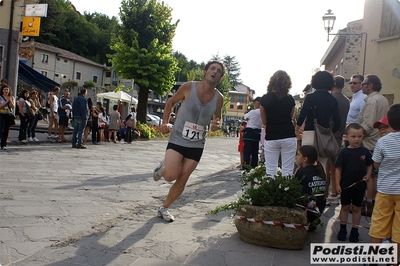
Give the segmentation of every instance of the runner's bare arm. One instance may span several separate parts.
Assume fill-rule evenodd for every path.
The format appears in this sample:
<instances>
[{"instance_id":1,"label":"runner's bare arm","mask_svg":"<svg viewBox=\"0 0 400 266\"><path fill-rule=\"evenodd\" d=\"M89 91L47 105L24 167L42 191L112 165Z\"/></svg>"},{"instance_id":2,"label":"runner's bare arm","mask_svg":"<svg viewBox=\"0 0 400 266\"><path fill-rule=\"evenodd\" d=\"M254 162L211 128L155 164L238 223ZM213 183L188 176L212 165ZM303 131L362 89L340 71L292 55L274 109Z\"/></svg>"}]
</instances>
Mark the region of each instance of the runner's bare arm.
<instances>
[{"instance_id":1,"label":"runner's bare arm","mask_svg":"<svg viewBox=\"0 0 400 266\"><path fill-rule=\"evenodd\" d=\"M169 118L171 114L173 108L177 103L181 101L185 101L185 99L187 99L190 94L191 87L191 83L189 82L185 82L187 83L182 84L174 95L170 98L168 100L165 106L164 111L163 118L163 122L160 127L160 131L164 134L170 132L171 130L167 125L169 122Z\"/></svg>"},{"instance_id":2,"label":"runner's bare arm","mask_svg":"<svg viewBox=\"0 0 400 266\"><path fill-rule=\"evenodd\" d=\"M211 131L215 131L220 129L221 125L222 108L223 104L223 97L218 91L215 93L219 93L218 99L217 100L217 104L216 111L213 116L213 120L211 121L211 125L210 127Z\"/></svg>"}]
</instances>

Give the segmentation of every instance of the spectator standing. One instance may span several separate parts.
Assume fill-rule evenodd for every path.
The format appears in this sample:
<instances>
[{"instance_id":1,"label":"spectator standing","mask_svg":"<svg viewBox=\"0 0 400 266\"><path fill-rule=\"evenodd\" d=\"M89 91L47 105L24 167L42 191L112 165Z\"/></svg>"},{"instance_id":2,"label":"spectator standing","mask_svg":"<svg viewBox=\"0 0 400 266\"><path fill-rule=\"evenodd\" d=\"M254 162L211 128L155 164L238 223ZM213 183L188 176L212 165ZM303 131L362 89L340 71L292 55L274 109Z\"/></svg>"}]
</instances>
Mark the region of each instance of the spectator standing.
<instances>
[{"instance_id":1,"label":"spectator standing","mask_svg":"<svg viewBox=\"0 0 400 266\"><path fill-rule=\"evenodd\" d=\"M267 94L262 96L261 101L260 113L262 122L265 127L264 154L266 170L266 174L273 177L277 174L278 162L281 156L282 174L284 176L289 176L293 174L296 151L296 138L293 120L295 113L295 99L288 93L292 85L290 77L285 71L279 70L271 76L267 89Z\"/></svg>"},{"instance_id":2,"label":"spectator standing","mask_svg":"<svg viewBox=\"0 0 400 266\"><path fill-rule=\"evenodd\" d=\"M305 120L302 125L296 133L297 146L297 150L301 145L302 141L302 133L304 130L305 124ZM304 97L305 98L309 93L313 93L315 91L311 86L310 84L307 84L305 88L303 89ZM296 117L298 112L296 109ZM300 109L301 111L301 108ZM298 133L300 134L297 134Z\"/></svg>"},{"instance_id":3,"label":"spectator standing","mask_svg":"<svg viewBox=\"0 0 400 266\"><path fill-rule=\"evenodd\" d=\"M361 75L357 74L352 76L350 82L349 82L351 90L353 94L352 99L346 121L346 124L352 123L357 121L359 114L365 103L364 99L368 96L367 95L363 93L361 84L365 78Z\"/></svg>"},{"instance_id":4,"label":"spectator standing","mask_svg":"<svg viewBox=\"0 0 400 266\"><path fill-rule=\"evenodd\" d=\"M6 85L1 85L0 104L0 127L1 149L3 150L7 150L7 142L9 131L11 124L10 114L12 113L15 106L14 99L12 95L10 95L10 88ZM3 79L2 82L3 84Z\"/></svg>"},{"instance_id":5,"label":"spectator standing","mask_svg":"<svg viewBox=\"0 0 400 266\"><path fill-rule=\"evenodd\" d=\"M63 98L60 99L59 110L58 108L59 120L59 140L63 142L66 142L67 140L64 135L67 127L69 123L69 118L72 108L72 104L70 100L70 93L68 89L65 89L63 94Z\"/></svg>"},{"instance_id":6,"label":"spectator standing","mask_svg":"<svg viewBox=\"0 0 400 266\"><path fill-rule=\"evenodd\" d=\"M253 101L254 109L245 114L243 119L247 121L246 129L245 127L243 136L244 144L244 150L243 152L245 168L255 168L258 164L258 160L259 146L261 131L262 124L260 112L260 105L261 97L256 97Z\"/></svg>"},{"instance_id":7,"label":"spectator standing","mask_svg":"<svg viewBox=\"0 0 400 266\"><path fill-rule=\"evenodd\" d=\"M79 95L75 99L72 105L73 116L74 122L74 127L72 139L72 148L85 149L86 149L86 147L82 145L82 137L88 116L88 109L87 100L85 97L88 91L84 88L82 88Z\"/></svg>"},{"instance_id":8,"label":"spectator standing","mask_svg":"<svg viewBox=\"0 0 400 266\"><path fill-rule=\"evenodd\" d=\"M92 142L94 145L98 145L99 143L99 131L98 127L99 127L98 121L98 117L101 111L100 110L101 106L102 108L102 104L101 102L97 102L93 109L92 114Z\"/></svg>"},{"instance_id":9,"label":"spectator standing","mask_svg":"<svg viewBox=\"0 0 400 266\"><path fill-rule=\"evenodd\" d=\"M397 244L398 262L400 262L400 251L399 247L400 239L400 218L398 214L398 209L400 205L400 124L400 104L392 104L387 113L387 118L389 126L395 131L384 136L377 141L372 158L376 169L379 169L378 177L376 201L376 205L373 210L371 227L369 233L371 237L371 243L381 243L382 239L391 237L393 242Z\"/></svg>"},{"instance_id":10,"label":"spectator standing","mask_svg":"<svg viewBox=\"0 0 400 266\"><path fill-rule=\"evenodd\" d=\"M345 133L345 129L346 125L344 122L347 118L350 106L349 100L342 92L345 85L345 81L343 76L338 75L334 77L335 83L334 87L331 92L332 96L337 100L338 104L339 111L341 124L338 130L334 134L337 143L339 147L342 147L343 137ZM335 176L335 170L334 166L338 154L330 158L329 157L326 167L327 170L326 175L326 188L329 193L329 187L332 180L332 191L327 200L327 205L334 204L339 204L339 196L336 191Z\"/></svg>"},{"instance_id":11,"label":"spectator standing","mask_svg":"<svg viewBox=\"0 0 400 266\"><path fill-rule=\"evenodd\" d=\"M27 143L27 129L29 125L30 118L28 114L28 105L31 106L31 104L28 99L29 97L29 91L25 89L22 92L18 101L18 105L20 122L20 127L19 131L18 140L23 143Z\"/></svg>"},{"instance_id":12,"label":"spectator standing","mask_svg":"<svg viewBox=\"0 0 400 266\"><path fill-rule=\"evenodd\" d=\"M89 98L87 99L88 105L88 118L84 131L84 135L82 144L85 145L87 144L88 134L89 136L89 131L93 129L92 128L93 116L92 115L94 107L93 108L93 103L91 98Z\"/></svg>"},{"instance_id":13,"label":"spectator standing","mask_svg":"<svg viewBox=\"0 0 400 266\"><path fill-rule=\"evenodd\" d=\"M359 115L357 122L363 127L364 131L363 146L367 148L372 154L374 148L377 141L380 137L378 129L374 128L373 124L383 118L387 113L389 105L388 100L384 96L379 93L382 89L382 85L380 80L378 76L374 75L367 75L362 83L362 92L368 96L365 99L365 104L362 109ZM376 186L377 182L376 177L376 173L373 173L372 178L372 182L367 183L367 196L366 194L368 208L373 208L373 200L375 196L376 192Z\"/></svg>"},{"instance_id":14,"label":"spectator standing","mask_svg":"<svg viewBox=\"0 0 400 266\"><path fill-rule=\"evenodd\" d=\"M133 131L136 127L136 121L137 117L136 108L132 106L131 109L131 111L125 120L126 130L125 139L125 143L131 143L133 140Z\"/></svg>"},{"instance_id":15,"label":"spectator standing","mask_svg":"<svg viewBox=\"0 0 400 266\"><path fill-rule=\"evenodd\" d=\"M247 123L246 121L242 121L240 125L239 139L238 150L238 151L240 155L240 165L236 166L241 170L245 170L244 167L243 151L244 149L243 132L243 131L246 127Z\"/></svg>"},{"instance_id":16,"label":"spectator standing","mask_svg":"<svg viewBox=\"0 0 400 266\"><path fill-rule=\"evenodd\" d=\"M117 137L117 132L119 131L121 122L121 116L119 112L117 111L118 109L118 105L114 105L113 107L113 111L109 116L110 123L109 124L109 133L108 142L112 141L111 140L111 135L113 135L113 142L116 143Z\"/></svg>"},{"instance_id":17,"label":"spectator standing","mask_svg":"<svg viewBox=\"0 0 400 266\"><path fill-rule=\"evenodd\" d=\"M40 140L36 138L36 130L37 124L39 120L39 112L41 107L40 100L38 96L38 92L34 90L30 92L30 100L31 106L35 113L34 117L32 117L29 123L28 130L28 141L33 142L31 141L37 142Z\"/></svg>"},{"instance_id":18,"label":"spectator standing","mask_svg":"<svg viewBox=\"0 0 400 266\"><path fill-rule=\"evenodd\" d=\"M296 128L296 134L302 134L302 145L314 145L314 137L315 133L314 128L314 110L317 117L316 117L318 124L326 128L330 128L331 117L333 120L333 126L331 129L334 134L339 128L341 123L337 100L328 92L334 88L334 80L332 74L327 71L319 71L312 76L311 86L316 90L312 93L309 93L305 98L304 103L298 118ZM325 167L328 158L319 157L319 162ZM301 126L305 120L304 132L301 130Z\"/></svg>"},{"instance_id":19,"label":"spectator standing","mask_svg":"<svg viewBox=\"0 0 400 266\"><path fill-rule=\"evenodd\" d=\"M378 129L379 131L380 137L382 137L392 132L395 132L395 130L389 125L387 115L380 120L374 123L373 127Z\"/></svg>"},{"instance_id":20,"label":"spectator standing","mask_svg":"<svg viewBox=\"0 0 400 266\"><path fill-rule=\"evenodd\" d=\"M60 88L56 86L56 88L55 86L50 94L48 102L49 119L48 135L47 137L50 142L54 142L57 141L58 137L58 98L57 96L60 91ZM54 127L54 135L52 135L53 125Z\"/></svg>"},{"instance_id":21,"label":"spectator standing","mask_svg":"<svg viewBox=\"0 0 400 266\"><path fill-rule=\"evenodd\" d=\"M107 120L107 116L104 108L102 107L100 107L100 113L98 115L98 124L99 142L100 144L104 144L104 131L106 124Z\"/></svg>"},{"instance_id":22,"label":"spectator standing","mask_svg":"<svg viewBox=\"0 0 400 266\"><path fill-rule=\"evenodd\" d=\"M335 164L336 170L335 178L336 178L336 191L341 194L340 227L337 237L338 241L345 241L347 236L347 231L346 226L348 218L348 214L351 206L352 212L352 226L349 238L349 242L358 242L359 233L357 232L361 217L361 206L366 186L366 182L368 183L371 176L373 162L371 154L366 148L361 146L363 137L363 128L357 123L350 123L346 128L346 138L349 142L349 146L342 149L339 154Z\"/></svg>"}]
</instances>

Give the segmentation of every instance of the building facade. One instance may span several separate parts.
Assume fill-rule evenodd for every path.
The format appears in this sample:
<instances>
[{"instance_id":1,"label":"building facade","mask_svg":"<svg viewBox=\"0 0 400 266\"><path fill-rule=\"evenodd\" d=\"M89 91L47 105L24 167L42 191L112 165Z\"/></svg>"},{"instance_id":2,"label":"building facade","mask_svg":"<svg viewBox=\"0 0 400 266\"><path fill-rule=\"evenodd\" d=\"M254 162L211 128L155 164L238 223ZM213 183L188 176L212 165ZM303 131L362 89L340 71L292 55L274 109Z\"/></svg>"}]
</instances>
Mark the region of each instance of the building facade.
<instances>
[{"instance_id":1,"label":"building facade","mask_svg":"<svg viewBox=\"0 0 400 266\"><path fill-rule=\"evenodd\" d=\"M79 86L83 86L85 82L92 81L102 87L111 85L111 72L109 68L104 65L99 64L69 51L52 46L36 42L31 42L27 43L21 43L20 58L26 61L26 64L38 72L60 84L69 81L76 81Z\"/></svg>"},{"instance_id":2,"label":"building facade","mask_svg":"<svg viewBox=\"0 0 400 266\"><path fill-rule=\"evenodd\" d=\"M343 75L348 82L353 74L374 74L380 77L382 84L382 89L381 93L387 98L390 104L400 102L400 1L396 0L384 0L380 1L372 0L365 0L363 19L348 23L347 28L340 30L333 40L330 46L321 60L321 65L325 65L325 69L332 72L335 75ZM344 92L345 96L352 97L350 87L347 83Z\"/></svg>"},{"instance_id":3,"label":"building facade","mask_svg":"<svg viewBox=\"0 0 400 266\"><path fill-rule=\"evenodd\" d=\"M254 97L255 91L250 89L248 86L242 84L236 85L232 90L228 92L229 102L226 108L226 113L223 121L232 120L242 120L244 115L248 110L250 104L251 104Z\"/></svg>"}]
</instances>

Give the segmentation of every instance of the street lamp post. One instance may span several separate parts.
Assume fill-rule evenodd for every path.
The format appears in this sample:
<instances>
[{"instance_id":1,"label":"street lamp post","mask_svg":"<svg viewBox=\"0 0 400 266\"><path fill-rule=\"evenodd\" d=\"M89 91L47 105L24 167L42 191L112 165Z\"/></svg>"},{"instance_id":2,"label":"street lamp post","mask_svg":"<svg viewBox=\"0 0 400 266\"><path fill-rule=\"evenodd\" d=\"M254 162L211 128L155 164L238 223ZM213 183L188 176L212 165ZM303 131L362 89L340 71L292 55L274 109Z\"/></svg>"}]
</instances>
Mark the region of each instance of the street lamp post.
<instances>
[{"instance_id":1,"label":"street lamp post","mask_svg":"<svg viewBox=\"0 0 400 266\"><path fill-rule=\"evenodd\" d=\"M327 41L329 41L329 35L330 32L333 28L336 18L336 16L330 11L333 11L329 9L327 13L322 17L324 23L324 27L325 29L328 33Z\"/></svg>"}]
</instances>

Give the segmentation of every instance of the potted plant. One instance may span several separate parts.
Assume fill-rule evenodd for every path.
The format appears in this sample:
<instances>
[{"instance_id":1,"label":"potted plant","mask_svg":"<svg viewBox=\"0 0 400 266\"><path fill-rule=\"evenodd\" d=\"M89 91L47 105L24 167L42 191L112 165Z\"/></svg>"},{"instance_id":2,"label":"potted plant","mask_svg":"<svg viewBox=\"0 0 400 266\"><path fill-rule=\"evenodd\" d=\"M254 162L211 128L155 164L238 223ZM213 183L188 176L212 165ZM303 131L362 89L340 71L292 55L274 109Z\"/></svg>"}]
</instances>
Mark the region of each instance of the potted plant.
<instances>
[{"instance_id":1,"label":"potted plant","mask_svg":"<svg viewBox=\"0 0 400 266\"><path fill-rule=\"evenodd\" d=\"M307 196L303 195L301 181L294 177L284 177L279 170L275 177L265 175L265 165L261 165L249 171L244 171L241 180L241 191L237 192L237 201L217 207L209 213L216 214L222 211L234 210L233 216L235 219L235 225L238 230L240 238L245 241L250 243L259 245L285 249L303 249L307 235L309 223L308 222L305 207L301 209L301 206L306 206L311 199Z\"/></svg>"}]
</instances>

